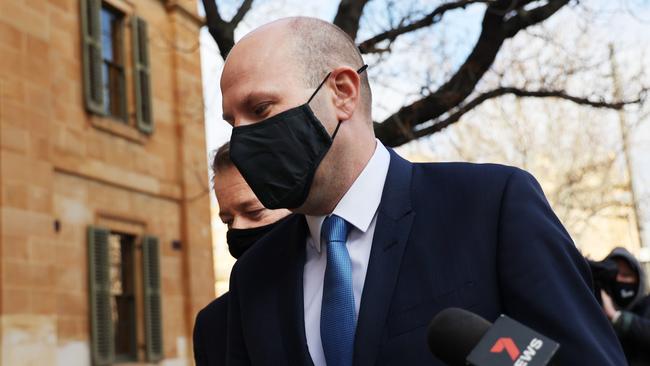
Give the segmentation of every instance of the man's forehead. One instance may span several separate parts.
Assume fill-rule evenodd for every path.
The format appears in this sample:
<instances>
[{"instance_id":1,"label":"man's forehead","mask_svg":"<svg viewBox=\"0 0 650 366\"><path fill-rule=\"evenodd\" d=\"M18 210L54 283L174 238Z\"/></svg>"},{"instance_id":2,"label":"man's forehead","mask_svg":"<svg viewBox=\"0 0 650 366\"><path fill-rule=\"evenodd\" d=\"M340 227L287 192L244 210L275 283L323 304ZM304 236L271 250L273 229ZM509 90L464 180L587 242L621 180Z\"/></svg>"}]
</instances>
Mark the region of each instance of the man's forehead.
<instances>
[{"instance_id":1,"label":"man's forehead","mask_svg":"<svg viewBox=\"0 0 650 366\"><path fill-rule=\"evenodd\" d=\"M233 63L232 67L224 68L220 86L223 100L224 113L231 113L230 108L236 108L236 105L243 105L252 100L256 100L262 95L282 95L284 91L298 83L298 70L289 63L268 59L263 62L250 62L246 60L240 63Z\"/></svg>"},{"instance_id":2,"label":"man's forehead","mask_svg":"<svg viewBox=\"0 0 650 366\"><path fill-rule=\"evenodd\" d=\"M230 167L222 168L215 177L214 186L215 193L218 200L236 199L240 196L247 193L251 190L237 169L233 166Z\"/></svg>"},{"instance_id":3,"label":"man's forehead","mask_svg":"<svg viewBox=\"0 0 650 366\"><path fill-rule=\"evenodd\" d=\"M291 57L292 49L291 35L287 33L287 29L272 24L260 27L247 35L238 42L231 50L226 60L221 80L221 84L222 88L231 84L233 79L237 80L244 77L253 77L258 78L263 74L272 74L277 72L281 68L288 66L293 66L294 57Z\"/></svg>"}]
</instances>

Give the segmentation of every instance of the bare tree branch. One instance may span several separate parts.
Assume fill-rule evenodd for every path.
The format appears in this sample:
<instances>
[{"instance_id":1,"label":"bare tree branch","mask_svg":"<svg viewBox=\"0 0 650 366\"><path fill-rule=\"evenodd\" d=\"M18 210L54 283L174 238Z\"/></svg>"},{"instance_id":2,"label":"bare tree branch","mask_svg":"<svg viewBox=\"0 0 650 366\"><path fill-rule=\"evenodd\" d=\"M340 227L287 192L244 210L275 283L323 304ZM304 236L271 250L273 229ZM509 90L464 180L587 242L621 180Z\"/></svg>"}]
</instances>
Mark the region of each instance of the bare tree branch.
<instances>
[{"instance_id":1,"label":"bare tree branch","mask_svg":"<svg viewBox=\"0 0 650 366\"><path fill-rule=\"evenodd\" d=\"M549 0L546 4L530 10L524 10L527 1L496 0L487 6L482 23L482 30L478 40L473 50L452 78L433 93L402 108L397 112L376 126L375 131L378 138L385 144L389 146L398 146L411 140L417 135L408 131L413 131L414 127L438 117L462 103L472 92L478 82L493 63L505 39L514 36L516 32L547 18L562 7L567 4L568 0ZM517 7L512 9L514 3ZM510 16L514 11L515 15Z\"/></svg>"},{"instance_id":2,"label":"bare tree branch","mask_svg":"<svg viewBox=\"0 0 650 366\"><path fill-rule=\"evenodd\" d=\"M545 90L531 91L512 88L499 88L505 90L504 94L512 94L521 97L553 97L568 100L580 105L584 105L596 108L602 108L620 110L626 105L643 103L645 98L645 91L640 93L639 97L633 100L608 102L603 100L594 100L584 97L578 97L570 95L562 90Z\"/></svg>"},{"instance_id":3,"label":"bare tree branch","mask_svg":"<svg viewBox=\"0 0 650 366\"><path fill-rule=\"evenodd\" d=\"M253 0L244 0L237 12L230 22L224 20L219 13L216 0L203 0L203 3L206 15L206 24L211 35L217 44L217 45L224 60L234 45L234 30L252 6Z\"/></svg>"},{"instance_id":4,"label":"bare tree branch","mask_svg":"<svg viewBox=\"0 0 650 366\"><path fill-rule=\"evenodd\" d=\"M516 15L506 21L504 25L504 29L508 38L513 36L521 30L531 25L539 23L545 20L554 14L569 2L569 0L561 0L557 1L550 1L544 5L531 10L527 10L522 7L516 10Z\"/></svg>"},{"instance_id":5,"label":"bare tree branch","mask_svg":"<svg viewBox=\"0 0 650 366\"><path fill-rule=\"evenodd\" d=\"M355 41L359 26L359 21L363 12L363 9L369 0L342 0L340 3L335 17L332 23L340 27L345 32Z\"/></svg>"},{"instance_id":6,"label":"bare tree branch","mask_svg":"<svg viewBox=\"0 0 650 366\"><path fill-rule=\"evenodd\" d=\"M383 41L387 40L391 42L395 40L400 35L433 25L441 20L445 12L460 8L464 8L468 5L475 3L485 3L493 0L461 0L447 3L441 5L422 18L409 24L392 29L376 35L360 43L358 46L362 53L372 53L386 51L386 49L380 49L376 47L377 44Z\"/></svg>"},{"instance_id":7,"label":"bare tree branch","mask_svg":"<svg viewBox=\"0 0 650 366\"><path fill-rule=\"evenodd\" d=\"M230 22L230 23L234 30L237 26L239 24L246 14L251 8L253 1L254 0L244 0L241 5L237 12Z\"/></svg>"},{"instance_id":8,"label":"bare tree branch","mask_svg":"<svg viewBox=\"0 0 650 366\"><path fill-rule=\"evenodd\" d=\"M563 90L527 90L511 87L502 87L481 94L467 103L457 109L446 118L427 127L413 132L410 137L412 139L421 137L438 132L459 120L465 114L478 106L487 100L508 94L511 94L519 97L556 98L565 99L577 104L598 108L605 108L609 109L620 110L626 105L642 103L644 101L645 93L644 91L639 98L634 100L609 102L601 100L594 100L584 97L579 97L570 95Z\"/></svg>"}]
</instances>

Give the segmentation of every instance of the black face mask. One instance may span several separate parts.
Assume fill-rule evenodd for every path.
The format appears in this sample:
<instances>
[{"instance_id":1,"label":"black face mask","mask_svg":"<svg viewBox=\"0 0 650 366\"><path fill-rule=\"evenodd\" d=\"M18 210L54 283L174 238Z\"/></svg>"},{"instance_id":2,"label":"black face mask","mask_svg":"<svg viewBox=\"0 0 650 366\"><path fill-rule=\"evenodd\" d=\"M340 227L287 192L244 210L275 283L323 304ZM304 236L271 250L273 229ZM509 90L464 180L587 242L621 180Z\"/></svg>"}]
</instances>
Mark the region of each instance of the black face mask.
<instances>
[{"instance_id":1,"label":"black face mask","mask_svg":"<svg viewBox=\"0 0 650 366\"><path fill-rule=\"evenodd\" d=\"M226 234L228 247L230 254L235 258L239 258L242 254L279 224L282 220L263 226L254 228L242 229L229 229Z\"/></svg>"},{"instance_id":2,"label":"black face mask","mask_svg":"<svg viewBox=\"0 0 650 366\"><path fill-rule=\"evenodd\" d=\"M305 104L285 111L257 123L233 128L230 143L230 158L262 204L268 209L289 208L296 208L302 205L307 197L316 171L320 163L330 148L340 126L340 121L331 137L308 105L331 74L328 74ZM368 66L364 65L356 73L362 73Z\"/></svg>"},{"instance_id":3,"label":"black face mask","mask_svg":"<svg viewBox=\"0 0 650 366\"><path fill-rule=\"evenodd\" d=\"M637 283L629 283L615 282L613 285L613 292L612 297L614 302L622 308L626 308L636 297L638 285Z\"/></svg>"}]
</instances>

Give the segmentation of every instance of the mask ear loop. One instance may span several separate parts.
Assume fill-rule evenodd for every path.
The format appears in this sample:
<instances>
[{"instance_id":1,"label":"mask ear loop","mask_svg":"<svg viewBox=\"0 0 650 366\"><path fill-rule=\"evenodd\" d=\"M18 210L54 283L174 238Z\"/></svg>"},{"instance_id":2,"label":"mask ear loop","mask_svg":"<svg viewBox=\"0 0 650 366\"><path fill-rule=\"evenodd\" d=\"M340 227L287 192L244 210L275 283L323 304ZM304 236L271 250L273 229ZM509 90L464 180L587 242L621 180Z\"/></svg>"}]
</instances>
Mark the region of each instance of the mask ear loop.
<instances>
[{"instance_id":1,"label":"mask ear loop","mask_svg":"<svg viewBox=\"0 0 650 366\"><path fill-rule=\"evenodd\" d=\"M331 74L331 72L329 72L316 89L310 97L307 102L308 105L314 97L327 80ZM335 130L331 138L333 141L336 136L338 132L341 125L341 121L339 121ZM368 64L365 64L357 70L357 74L361 74L363 72L368 68Z\"/></svg>"},{"instance_id":2,"label":"mask ear loop","mask_svg":"<svg viewBox=\"0 0 650 366\"><path fill-rule=\"evenodd\" d=\"M307 104L309 104L327 80L331 74L331 72L329 72L321 82L315 90L310 97L307 102ZM368 64L365 64L357 70L357 74L361 74L363 72L368 68Z\"/></svg>"},{"instance_id":3,"label":"mask ear loop","mask_svg":"<svg viewBox=\"0 0 650 366\"><path fill-rule=\"evenodd\" d=\"M316 89L312 94L308 100L307 103L308 105L327 80L331 74L331 72L329 72Z\"/></svg>"}]
</instances>

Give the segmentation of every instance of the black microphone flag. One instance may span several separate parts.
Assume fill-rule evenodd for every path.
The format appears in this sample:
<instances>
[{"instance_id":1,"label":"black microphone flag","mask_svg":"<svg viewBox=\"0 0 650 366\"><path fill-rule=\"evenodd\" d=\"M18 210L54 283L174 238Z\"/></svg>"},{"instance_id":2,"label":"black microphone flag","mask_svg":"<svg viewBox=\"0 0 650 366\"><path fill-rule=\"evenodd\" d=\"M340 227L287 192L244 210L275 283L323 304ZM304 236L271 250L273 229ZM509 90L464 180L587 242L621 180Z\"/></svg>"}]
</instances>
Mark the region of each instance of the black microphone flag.
<instances>
[{"instance_id":1,"label":"black microphone flag","mask_svg":"<svg viewBox=\"0 0 650 366\"><path fill-rule=\"evenodd\" d=\"M451 366L463 366L467 365L482 366L547 366L559 348L559 344L516 321L506 316L502 315L492 324L478 315L460 308L449 308L442 311L433 318L428 330L428 338L429 346L433 354L444 362Z\"/></svg>"},{"instance_id":2,"label":"black microphone flag","mask_svg":"<svg viewBox=\"0 0 650 366\"><path fill-rule=\"evenodd\" d=\"M480 366L499 366L503 365L524 366L547 366L559 347L558 343L538 333L507 316L501 315L486 333L468 356L467 360L470 364Z\"/></svg>"}]
</instances>

